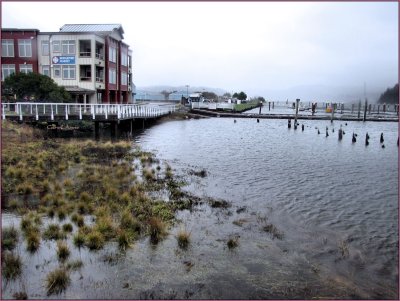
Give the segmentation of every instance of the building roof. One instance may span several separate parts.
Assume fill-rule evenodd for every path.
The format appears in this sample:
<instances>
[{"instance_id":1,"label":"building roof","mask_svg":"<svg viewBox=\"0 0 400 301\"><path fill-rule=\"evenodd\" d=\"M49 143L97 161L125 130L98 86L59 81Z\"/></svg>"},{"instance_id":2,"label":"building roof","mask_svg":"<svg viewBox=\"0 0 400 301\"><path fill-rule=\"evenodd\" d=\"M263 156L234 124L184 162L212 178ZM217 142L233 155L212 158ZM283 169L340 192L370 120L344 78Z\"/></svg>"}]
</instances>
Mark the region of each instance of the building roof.
<instances>
[{"instance_id":1,"label":"building roof","mask_svg":"<svg viewBox=\"0 0 400 301\"><path fill-rule=\"evenodd\" d=\"M96 92L93 90L86 89L76 86L64 86L65 90L71 93L76 94L93 94Z\"/></svg>"},{"instance_id":2,"label":"building roof","mask_svg":"<svg viewBox=\"0 0 400 301\"><path fill-rule=\"evenodd\" d=\"M60 32L111 32L115 30L119 30L122 35L124 32L121 24L65 24L60 28Z\"/></svg>"},{"instance_id":3,"label":"building roof","mask_svg":"<svg viewBox=\"0 0 400 301\"><path fill-rule=\"evenodd\" d=\"M8 32L24 32L22 31L29 32L39 32L39 30L37 29L32 29L10 28L2 28L1 31Z\"/></svg>"}]
</instances>

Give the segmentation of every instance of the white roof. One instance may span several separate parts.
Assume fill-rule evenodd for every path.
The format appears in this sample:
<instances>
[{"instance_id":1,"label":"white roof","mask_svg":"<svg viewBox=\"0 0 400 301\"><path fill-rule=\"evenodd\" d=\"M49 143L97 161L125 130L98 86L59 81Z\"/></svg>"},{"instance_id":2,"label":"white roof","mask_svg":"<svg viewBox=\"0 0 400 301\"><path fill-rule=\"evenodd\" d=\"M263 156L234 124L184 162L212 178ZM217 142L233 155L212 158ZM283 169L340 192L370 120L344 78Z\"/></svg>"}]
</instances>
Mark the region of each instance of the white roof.
<instances>
[{"instance_id":1,"label":"white roof","mask_svg":"<svg viewBox=\"0 0 400 301\"><path fill-rule=\"evenodd\" d=\"M122 35L124 32L121 24L65 24L60 28L60 32L111 32L115 30L120 30Z\"/></svg>"}]
</instances>

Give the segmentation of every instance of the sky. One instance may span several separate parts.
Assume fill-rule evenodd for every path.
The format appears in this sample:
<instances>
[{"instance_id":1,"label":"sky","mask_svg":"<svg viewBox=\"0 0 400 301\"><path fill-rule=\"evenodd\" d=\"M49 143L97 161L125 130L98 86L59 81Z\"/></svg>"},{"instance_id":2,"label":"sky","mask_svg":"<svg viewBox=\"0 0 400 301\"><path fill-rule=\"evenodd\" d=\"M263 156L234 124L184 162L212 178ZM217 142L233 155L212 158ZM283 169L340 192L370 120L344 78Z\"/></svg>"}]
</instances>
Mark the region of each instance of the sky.
<instances>
[{"instance_id":1,"label":"sky","mask_svg":"<svg viewBox=\"0 0 400 301\"><path fill-rule=\"evenodd\" d=\"M12 2L2 1L2 28L35 28L45 32L56 31L65 24L83 24L116 23L121 24L124 30L124 41L129 44L133 52L134 83L138 87L158 85L181 86L187 85L220 88L230 92L244 91L250 96L262 96L270 98L302 97L306 98L319 97L345 98L364 97L364 91L373 97L398 83L398 19L399 11L397 2L204 2Z\"/></svg>"}]
</instances>

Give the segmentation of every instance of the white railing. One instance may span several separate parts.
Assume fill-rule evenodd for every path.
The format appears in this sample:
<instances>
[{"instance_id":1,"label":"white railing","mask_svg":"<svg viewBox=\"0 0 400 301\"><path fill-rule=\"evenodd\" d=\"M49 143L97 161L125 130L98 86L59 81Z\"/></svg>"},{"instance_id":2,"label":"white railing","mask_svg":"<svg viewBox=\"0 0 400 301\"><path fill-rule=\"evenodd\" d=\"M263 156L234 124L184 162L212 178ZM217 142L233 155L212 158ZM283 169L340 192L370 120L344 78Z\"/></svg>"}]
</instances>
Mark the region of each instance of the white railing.
<instances>
[{"instance_id":1,"label":"white railing","mask_svg":"<svg viewBox=\"0 0 400 301\"><path fill-rule=\"evenodd\" d=\"M35 117L36 121L41 117L47 117L51 120L55 120L55 117L67 120L70 118L82 120L84 116L91 116L93 120L100 119L107 119L111 116L118 119L145 118L152 118L161 116L176 111L176 105L172 104L93 104L71 103L36 103L19 102L15 103L2 103L2 120L9 116L19 116L19 119L22 121L24 117Z\"/></svg>"},{"instance_id":2,"label":"white railing","mask_svg":"<svg viewBox=\"0 0 400 301\"><path fill-rule=\"evenodd\" d=\"M196 102L192 102L192 109L203 109L201 108L212 110L222 109L226 109L233 110L234 106L234 104L232 103L214 103Z\"/></svg>"}]
</instances>

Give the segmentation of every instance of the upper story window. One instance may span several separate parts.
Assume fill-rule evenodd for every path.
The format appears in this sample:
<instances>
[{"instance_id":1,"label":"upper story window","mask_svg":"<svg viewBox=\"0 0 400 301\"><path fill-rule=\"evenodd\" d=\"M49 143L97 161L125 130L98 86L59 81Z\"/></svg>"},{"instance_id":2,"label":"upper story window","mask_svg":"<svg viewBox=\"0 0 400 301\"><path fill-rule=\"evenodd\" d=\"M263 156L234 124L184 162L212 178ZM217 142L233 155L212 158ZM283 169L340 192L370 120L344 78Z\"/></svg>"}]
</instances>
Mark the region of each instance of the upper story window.
<instances>
[{"instance_id":1,"label":"upper story window","mask_svg":"<svg viewBox=\"0 0 400 301\"><path fill-rule=\"evenodd\" d=\"M2 40L2 57L14 57L14 41L12 40Z\"/></svg>"},{"instance_id":2,"label":"upper story window","mask_svg":"<svg viewBox=\"0 0 400 301\"><path fill-rule=\"evenodd\" d=\"M61 43L62 50L62 54L75 54L75 41L73 40L63 40Z\"/></svg>"},{"instance_id":3,"label":"upper story window","mask_svg":"<svg viewBox=\"0 0 400 301\"><path fill-rule=\"evenodd\" d=\"M124 52L122 52L121 59L121 65L124 66L128 66L128 54Z\"/></svg>"},{"instance_id":4,"label":"upper story window","mask_svg":"<svg viewBox=\"0 0 400 301\"><path fill-rule=\"evenodd\" d=\"M109 82L110 84L114 84L118 83L116 81L116 70L114 69L109 69Z\"/></svg>"},{"instance_id":5,"label":"upper story window","mask_svg":"<svg viewBox=\"0 0 400 301\"><path fill-rule=\"evenodd\" d=\"M30 39L21 39L19 40L18 41L18 49L19 57L32 57L32 43Z\"/></svg>"},{"instance_id":6,"label":"upper story window","mask_svg":"<svg viewBox=\"0 0 400 301\"><path fill-rule=\"evenodd\" d=\"M50 77L50 66L48 65L43 65L42 68L42 74Z\"/></svg>"},{"instance_id":7,"label":"upper story window","mask_svg":"<svg viewBox=\"0 0 400 301\"><path fill-rule=\"evenodd\" d=\"M65 66L63 66L63 79L75 79L75 74L76 74L75 70L75 66L69 65Z\"/></svg>"},{"instance_id":8,"label":"upper story window","mask_svg":"<svg viewBox=\"0 0 400 301\"><path fill-rule=\"evenodd\" d=\"M2 80L5 80L10 75L15 73L15 65L13 64L2 64L2 72L1 76Z\"/></svg>"},{"instance_id":9,"label":"upper story window","mask_svg":"<svg viewBox=\"0 0 400 301\"><path fill-rule=\"evenodd\" d=\"M49 41L43 41L41 42L42 50L42 55L49 55Z\"/></svg>"},{"instance_id":10,"label":"upper story window","mask_svg":"<svg viewBox=\"0 0 400 301\"><path fill-rule=\"evenodd\" d=\"M61 66L57 65L59 66L54 66L53 69L53 76L56 78L60 78L61 76Z\"/></svg>"},{"instance_id":11,"label":"upper story window","mask_svg":"<svg viewBox=\"0 0 400 301\"><path fill-rule=\"evenodd\" d=\"M116 56L117 58L116 53L116 48L110 46L109 49L109 61L112 62L116 63L117 61Z\"/></svg>"},{"instance_id":12,"label":"upper story window","mask_svg":"<svg viewBox=\"0 0 400 301\"><path fill-rule=\"evenodd\" d=\"M61 42L58 40L54 41L52 43L53 48L53 52L57 52L55 53L61 52Z\"/></svg>"},{"instance_id":13,"label":"upper story window","mask_svg":"<svg viewBox=\"0 0 400 301\"><path fill-rule=\"evenodd\" d=\"M128 77L126 72L122 72L121 75L121 84L123 85L127 85L128 83Z\"/></svg>"},{"instance_id":14,"label":"upper story window","mask_svg":"<svg viewBox=\"0 0 400 301\"><path fill-rule=\"evenodd\" d=\"M27 73L32 73L33 71L33 69L32 64L20 64L19 67L20 72L22 73L29 74Z\"/></svg>"}]
</instances>

